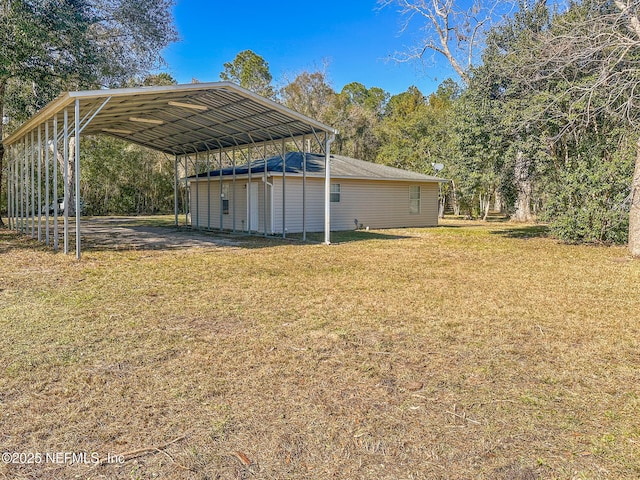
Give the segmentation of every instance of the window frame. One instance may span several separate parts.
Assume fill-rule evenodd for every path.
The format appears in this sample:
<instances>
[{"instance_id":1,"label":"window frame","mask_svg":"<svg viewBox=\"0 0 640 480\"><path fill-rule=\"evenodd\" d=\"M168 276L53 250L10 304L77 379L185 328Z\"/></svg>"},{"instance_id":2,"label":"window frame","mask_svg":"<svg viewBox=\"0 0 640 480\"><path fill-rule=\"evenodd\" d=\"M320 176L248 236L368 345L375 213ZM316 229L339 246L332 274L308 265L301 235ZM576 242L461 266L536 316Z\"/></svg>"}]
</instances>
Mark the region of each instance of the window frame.
<instances>
[{"instance_id":1,"label":"window frame","mask_svg":"<svg viewBox=\"0 0 640 480\"><path fill-rule=\"evenodd\" d=\"M419 215L421 212L421 185L409 185L409 214L414 215ZM414 195L417 191L417 196Z\"/></svg>"},{"instance_id":2,"label":"window frame","mask_svg":"<svg viewBox=\"0 0 640 480\"><path fill-rule=\"evenodd\" d=\"M229 184L227 183L222 183L221 188L221 194L220 196L221 200L222 214L224 215L228 215L229 213Z\"/></svg>"},{"instance_id":3,"label":"window frame","mask_svg":"<svg viewBox=\"0 0 640 480\"><path fill-rule=\"evenodd\" d=\"M341 201L341 184L339 183L331 183L330 188L330 203L340 203Z\"/></svg>"}]
</instances>

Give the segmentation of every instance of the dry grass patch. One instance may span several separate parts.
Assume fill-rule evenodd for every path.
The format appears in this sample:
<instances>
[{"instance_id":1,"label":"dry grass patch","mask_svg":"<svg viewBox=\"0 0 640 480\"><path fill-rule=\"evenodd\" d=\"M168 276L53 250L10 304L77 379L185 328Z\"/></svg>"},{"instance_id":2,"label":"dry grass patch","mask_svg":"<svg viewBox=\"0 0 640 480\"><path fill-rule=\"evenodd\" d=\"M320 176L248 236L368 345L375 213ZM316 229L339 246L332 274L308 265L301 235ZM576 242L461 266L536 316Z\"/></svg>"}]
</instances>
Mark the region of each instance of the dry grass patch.
<instances>
[{"instance_id":1,"label":"dry grass patch","mask_svg":"<svg viewBox=\"0 0 640 480\"><path fill-rule=\"evenodd\" d=\"M565 246L546 238L541 228L447 222L442 228L343 233L331 247L249 238L236 247L141 251L90 251L80 263L5 232L0 236L0 354L4 381L0 394L0 448L10 452L64 452L131 453L123 465L0 464L0 478L196 478L451 478L523 479L546 478L640 478L640 355L640 262L629 260L624 249Z\"/></svg>"}]
</instances>

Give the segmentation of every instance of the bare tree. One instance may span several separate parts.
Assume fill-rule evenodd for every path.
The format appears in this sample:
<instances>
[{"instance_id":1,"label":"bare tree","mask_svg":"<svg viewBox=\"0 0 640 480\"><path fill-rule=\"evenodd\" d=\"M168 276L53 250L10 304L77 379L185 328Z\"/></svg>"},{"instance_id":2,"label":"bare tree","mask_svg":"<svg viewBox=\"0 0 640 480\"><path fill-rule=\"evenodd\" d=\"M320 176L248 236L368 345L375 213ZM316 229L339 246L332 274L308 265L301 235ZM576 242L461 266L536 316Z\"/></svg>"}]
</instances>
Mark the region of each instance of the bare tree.
<instances>
[{"instance_id":1,"label":"bare tree","mask_svg":"<svg viewBox=\"0 0 640 480\"><path fill-rule=\"evenodd\" d=\"M482 46L486 31L512 9L512 3L508 0L491 0L487 2L476 0L469 2L458 0L378 0L380 7L396 6L404 17L403 32L407 30L414 21L420 22L423 35L422 40L407 51L396 53L395 60L403 62L424 58L429 52L442 55L465 83L467 83L469 72Z\"/></svg>"},{"instance_id":2,"label":"bare tree","mask_svg":"<svg viewBox=\"0 0 640 480\"><path fill-rule=\"evenodd\" d=\"M471 72L479 54L485 48L485 37L489 30L514 10L515 0L472 0L471 2L459 0L378 0L380 7L397 6L405 19L403 31L407 30L412 22L421 22L423 35L421 42L404 52L397 53L395 59L400 62L413 61L423 58L429 52L442 55L465 83L469 85ZM514 220L527 222L534 218L531 210L532 180L529 172L532 161L522 152L518 152L515 160L514 179L518 192L518 198L516 202ZM519 10L528 10L537 0L518 0Z\"/></svg>"}]
</instances>

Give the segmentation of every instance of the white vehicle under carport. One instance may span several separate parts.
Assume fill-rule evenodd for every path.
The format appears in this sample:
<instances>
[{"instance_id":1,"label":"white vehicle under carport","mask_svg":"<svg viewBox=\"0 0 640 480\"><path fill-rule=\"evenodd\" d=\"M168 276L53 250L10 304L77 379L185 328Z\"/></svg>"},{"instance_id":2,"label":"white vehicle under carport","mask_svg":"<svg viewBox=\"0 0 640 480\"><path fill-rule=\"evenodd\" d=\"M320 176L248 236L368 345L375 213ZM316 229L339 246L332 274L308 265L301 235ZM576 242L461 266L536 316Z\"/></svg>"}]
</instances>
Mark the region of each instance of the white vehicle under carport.
<instances>
[{"instance_id":1,"label":"white vehicle under carport","mask_svg":"<svg viewBox=\"0 0 640 480\"><path fill-rule=\"evenodd\" d=\"M53 215L57 207L57 215L63 215L65 210L64 197L59 197L56 202L52 202L48 207L46 205L42 207L41 212L42 214L46 214L48 209L49 215ZM72 199L70 203L71 204L71 208L69 212L71 215L75 214L75 199ZM81 215L84 215L86 209L84 203L82 199L80 199L80 209Z\"/></svg>"}]
</instances>

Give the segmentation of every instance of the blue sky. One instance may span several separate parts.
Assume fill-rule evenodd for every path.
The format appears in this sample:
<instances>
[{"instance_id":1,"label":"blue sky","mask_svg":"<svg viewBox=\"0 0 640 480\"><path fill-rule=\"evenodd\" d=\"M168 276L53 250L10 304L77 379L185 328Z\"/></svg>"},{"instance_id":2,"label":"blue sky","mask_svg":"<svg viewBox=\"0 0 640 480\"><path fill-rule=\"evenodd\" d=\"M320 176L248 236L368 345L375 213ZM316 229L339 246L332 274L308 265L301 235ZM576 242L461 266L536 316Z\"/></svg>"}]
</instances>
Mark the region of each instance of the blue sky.
<instances>
[{"instance_id":1,"label":"blue sky","mask_svg":"<svg viewBox=\"0 0 640 480\"><path fill-rule=\"evenodd\" d=\"M306 2L298 0L257 1L227 0L178 0L174 10L175 20L181 40L169 47L164 53L168 72L181 83L190 83L193 77L203 82L218 81L225 62L232 61L238 52L249 49L262 56L268 63L276 86L280 86L304 70L313 71L323 68L323 62L328 62L327 74L334 89L339 92L345 84L356 81L368 87L378 86L392 94L401 93L414 84L425 94L432 93L441 81L454 74L445 61L433 62L431 57L424 62L400 63L388 59L397 51L405 49L417 39L417 31L400 34L403 19L394 7L378 8L375 0L326 0L322 2Z\"/></svg>"}]
</instances>

